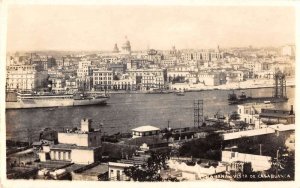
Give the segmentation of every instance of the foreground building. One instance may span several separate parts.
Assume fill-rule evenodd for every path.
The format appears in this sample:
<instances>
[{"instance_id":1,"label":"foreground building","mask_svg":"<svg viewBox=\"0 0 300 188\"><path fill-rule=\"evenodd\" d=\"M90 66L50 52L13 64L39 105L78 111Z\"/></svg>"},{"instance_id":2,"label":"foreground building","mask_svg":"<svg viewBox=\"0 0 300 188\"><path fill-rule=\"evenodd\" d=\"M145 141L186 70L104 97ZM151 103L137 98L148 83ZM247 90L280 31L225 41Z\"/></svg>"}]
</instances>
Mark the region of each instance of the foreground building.
<instances>
[{"instance_id":1,"label":"foreground building","mask_svg":"<svg viewBox=\"0 0 300 188\"><path fill-rule=\"evenodd\" d=\"M39 152L39 157L41 161L46 161L50 160L59 161L65 161L77 164L90 164L100 160L101 158L101 130L93 130L91 127L92 120L88 119L81 119L81 129L76 129L68 130L68 129L63 132L58 132L58 144L46 146L43 146L43 150Z\"/></svg>"}]
</instances>

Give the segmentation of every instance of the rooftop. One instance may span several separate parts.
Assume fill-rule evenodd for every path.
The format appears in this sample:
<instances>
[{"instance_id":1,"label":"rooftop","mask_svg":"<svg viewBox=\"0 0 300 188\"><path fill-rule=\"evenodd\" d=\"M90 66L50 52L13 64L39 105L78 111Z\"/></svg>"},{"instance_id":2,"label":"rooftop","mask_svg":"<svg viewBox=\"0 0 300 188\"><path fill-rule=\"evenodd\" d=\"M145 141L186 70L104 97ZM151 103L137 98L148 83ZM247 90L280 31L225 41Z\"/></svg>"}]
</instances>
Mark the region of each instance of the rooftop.
<instances>
[{"instance_id":1,"label":"rooftop","mask_svg":"<svg viewBox=\"0 0 300 188\"><path fill-rule=\"evenodd\" d=\"M132 129L132 131L141 132L156 131L161 129L150 125L145 125L147 126L142 126Z\"/></svg>"},{"instance_id":2,"label":"rooftop","mask_svg":"<svg viewBox=\"0 0 300 188\"><path fill-rule=\"evenodd\" d=\"M91 150L99 147L90 147L82 146L78 146L74 144L57 144L55 145L51 145L50 148L53 149L60 149L69 150L76 149L87 150Z\"/></svg>"},{"instance_id":3,"label":"rooftop","mask_svg":"<svg viewBox=\"0 0 300 188\"><path fill-rule=\"evenodd\" d=\"M230 133L227 133L223 134L224 141L225 140L229 140L238 139L244 137L249 137L263 135L268 134L275 133L275 130L271 128L268 127L268 128L257 129L253 130L242 131Z\"/></svg>"},{"instance_id":4,"label":"rooftop","mask_svg":"<svg viewBox=\"0 0 300 188\"><path fill-rule=\"evenodd\" d=\"M151 146L156 146L162 144L167 144L168 142L168 141L163 139L163 137L159 135L153 135L151 136L139 137L132 139L126 140L125 143L126 144L139 146L145 143L150 147Z\"/></svg>"},{"instance_id":5,"label":"rooftop","mask_svg":"<svg viewBox=\"0 0 300 188\"><path fill-rule=\"evenodd\" d=\"M124 167L128 167L133 166L133 164L129 164L117 162L110 162L109 161L108 166Z\"/></svg>"},{"instance_id":6,"label":"rooftop","mask_svg":"<svg viewBox=\"0 0 300 188\"><path fill-rule=\"evenodd\" d=\"M286 131L295 130L295 124L283 125L285 124L276 124L278 125L274 125L268 126L271 128L278 131Z\"/></svg>"},{"instance_id":7,"label":"rooftop","mask_svg":"<svg viewBox=\"0 0 300 188\"><path fill-rule=\"evenodd\" d=\"M108 172L108 165L106 164L100 164L98 165L88 169L81 172L81 174L90 175L94 175L103 174L107 172Z\"/></svg>"},{"instance_id":8,"label":"rooftop","mask_svg":"<svg viewBox=\"0 0 300 188\"><path fill-rule=\"evenodd\" d=\"M227 133L223 134L224 141L225 140L231 140L240 138L245 137L249 137L263 135L268 134L275 133L275 130L280 131L286 131L295 130L295 124L283 125L285 124L275 124L277 125L272 125L266 128L258 129L243 131L235 132L231 133Z\"/></svg>"}]
</instances>

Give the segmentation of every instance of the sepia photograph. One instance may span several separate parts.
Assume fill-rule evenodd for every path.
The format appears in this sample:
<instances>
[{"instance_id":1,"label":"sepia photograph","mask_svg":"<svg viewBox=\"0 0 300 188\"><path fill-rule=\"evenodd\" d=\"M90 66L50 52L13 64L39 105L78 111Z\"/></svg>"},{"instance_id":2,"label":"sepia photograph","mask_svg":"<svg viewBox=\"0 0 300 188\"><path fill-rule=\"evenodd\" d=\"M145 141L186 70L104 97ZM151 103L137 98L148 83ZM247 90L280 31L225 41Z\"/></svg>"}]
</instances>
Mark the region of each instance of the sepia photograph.
<instances>
[{"instance_id":1,"label":"sepia photograph","mask_svg":"<svg viewBox=\"0 0 300 188\"><path fill-rule=\"evenodd\" d=\"M4 136L1 143L5 166L1 166L6 182L30 181L33 186L35 182L85 182L89 181L130 182L199 182L205 181L240 182L295 182L295 125L296 105L295 101L296 69L296 6L273 6L267 5L253 6L173 4L152 5L134 4L92 4L10 3L6 2L5 31L1 33L1 40L5 37L4 62L1 62L5 103L1 105L3 112L1 128Z\"/></svg>"}]
</instances>

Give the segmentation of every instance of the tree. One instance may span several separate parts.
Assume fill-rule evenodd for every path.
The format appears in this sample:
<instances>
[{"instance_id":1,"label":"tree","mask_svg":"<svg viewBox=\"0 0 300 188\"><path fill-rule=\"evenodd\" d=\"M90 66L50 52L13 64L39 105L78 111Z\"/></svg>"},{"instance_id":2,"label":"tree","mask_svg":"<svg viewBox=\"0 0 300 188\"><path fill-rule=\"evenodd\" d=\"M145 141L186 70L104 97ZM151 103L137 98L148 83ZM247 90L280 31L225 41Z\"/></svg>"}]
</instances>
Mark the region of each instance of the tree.
<instances>
[{"instance_id":1,"label":"tree","mask_svg":"<svg viewBox=\"0 0 300 188\"><path fill-rule=\"evenodd\" d=\"M207 136L207 137L203 139L193 140L194 141L184 143L180 148L179 151L180 156L192 157L199 158L203 158L215 160L220 160L221 158L221 154L222 138L217 134L212 134Z\"/></svg>"},{"instance_id":2,"label":"tree","mask_svg":"<svg viewBox=\"0 0 300 188\"><path fill-rule=\"evenodd\" d=\"M271 162L272 163L271 168L267 171L271 174L277 175L281 175L285 176L285 177L281 179L279 177L279 180L294 180L295 168L295 153L293 152L286 153L286 148L279 148L277 152L278 154L278 156L274 157L272 157Z\"/></svg>"},{"instance_id":3,"label":"tree","mask_svg":"<svg viewBox=\"0 0 300 188\"><path fill-rule=\"evenodd\" d=\"M162 181L162 177L160 176L159 171L162 169L166 169L168 168L166 162L169 156L165 153L152 152L151 155L146 164L141 165L137 165L126 168L124 170L125 175L131 178L132 180L137 181L143 182L148 181Z\"/></svg>"}]
</instances>

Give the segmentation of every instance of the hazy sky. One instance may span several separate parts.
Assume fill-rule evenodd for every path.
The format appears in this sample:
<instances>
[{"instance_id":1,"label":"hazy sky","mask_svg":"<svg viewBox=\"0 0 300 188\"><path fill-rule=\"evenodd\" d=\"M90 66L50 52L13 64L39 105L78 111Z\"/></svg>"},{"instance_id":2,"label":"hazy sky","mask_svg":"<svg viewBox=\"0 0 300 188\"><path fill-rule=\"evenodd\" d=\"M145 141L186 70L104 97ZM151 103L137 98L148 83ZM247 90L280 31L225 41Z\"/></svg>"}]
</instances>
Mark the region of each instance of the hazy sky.
<instances>
[{"instance_id":1,"label":"hazy sky","mask_svg":"<svg viewBox=\"0 0 300 188\"><path fill-rule=\"evenodd\" d=\"M183 6L179 7L171 6L99 6L41 5L12 5L9 7L8 18L7 39L9 51L16 50L112 50L115 43L118 43L119 48L124 41L124 37L127 36L131 43L133 50L145 49L148 47L158 49L170 49L173 44L179 49L186 48L215 48L218 44L220 47L239 46L276 46L288 43L295 43L295 10L291 7L241 7Z\"/></svg>"}]
</instances>

